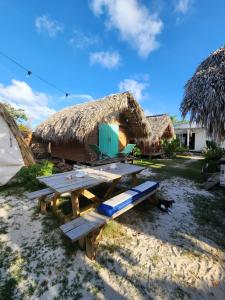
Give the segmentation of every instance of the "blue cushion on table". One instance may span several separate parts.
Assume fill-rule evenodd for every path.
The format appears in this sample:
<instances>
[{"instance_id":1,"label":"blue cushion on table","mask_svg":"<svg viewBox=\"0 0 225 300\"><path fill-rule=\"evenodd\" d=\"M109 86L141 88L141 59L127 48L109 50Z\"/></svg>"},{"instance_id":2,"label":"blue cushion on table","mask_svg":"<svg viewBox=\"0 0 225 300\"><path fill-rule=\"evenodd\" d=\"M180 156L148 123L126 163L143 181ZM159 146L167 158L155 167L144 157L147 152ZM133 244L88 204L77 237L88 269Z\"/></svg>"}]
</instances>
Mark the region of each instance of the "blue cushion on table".
<instances>
[{"instance_id":1,"label":"blue cushion on table","mask_svg":"<svg viewBox=\"0 0 225 300\"><path fill-rule=\"evenodd\" d=\"M159 187L159 183L157 182L146 181L146 182L137 186L110 199L100 204L97 209L101 213L110 217L117 212L130 204L134 202L143 196L155 190Z\"/></svg>"}]
</instances>

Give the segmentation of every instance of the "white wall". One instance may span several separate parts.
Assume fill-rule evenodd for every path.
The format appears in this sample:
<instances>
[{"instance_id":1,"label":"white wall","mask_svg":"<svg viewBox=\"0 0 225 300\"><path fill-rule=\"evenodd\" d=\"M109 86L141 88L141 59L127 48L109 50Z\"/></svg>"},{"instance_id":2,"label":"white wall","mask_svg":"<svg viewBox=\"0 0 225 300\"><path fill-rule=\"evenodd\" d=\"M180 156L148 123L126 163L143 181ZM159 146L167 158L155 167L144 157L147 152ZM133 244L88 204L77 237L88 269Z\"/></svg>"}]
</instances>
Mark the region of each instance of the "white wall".
<instances>
[{"instance_id":1,"label":"white wall","mask_svg":"<svg viewBox=\"0 0 225 300\"><path fill-rule=\"evenodd\" d=\"M21 152L18 144L16 139L12 133L4 119L0 116L0 176L0 186L7 183L20 169L24 164Z\"/></svg>"},{"instance_id":2,"label":"white wall","mask_svg":"<svg viewBox=\"0 0 225 300\"><path fill-rule=\"evenodd\" d=\"M199 129L193 132L195 132L195 149L193 150L198 151L202 151L203 149L206 145L207 136L206 135L206 130L204 129Z\"/></svg>"}]
</instances>

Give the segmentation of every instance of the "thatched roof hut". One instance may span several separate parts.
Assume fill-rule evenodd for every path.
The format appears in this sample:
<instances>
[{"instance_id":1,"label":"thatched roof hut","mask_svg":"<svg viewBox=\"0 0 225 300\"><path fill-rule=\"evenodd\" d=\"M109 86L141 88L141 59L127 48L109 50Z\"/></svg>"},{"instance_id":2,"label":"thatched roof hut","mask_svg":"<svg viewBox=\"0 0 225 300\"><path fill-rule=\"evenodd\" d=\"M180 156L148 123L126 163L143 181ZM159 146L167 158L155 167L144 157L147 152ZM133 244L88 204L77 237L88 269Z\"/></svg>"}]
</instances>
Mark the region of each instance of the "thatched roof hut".
<instances>
[{"instance_id":1,"label":"thatched roof hut","mask_svg":"<svg viewBox=\"0 0 225 300\"><path fill-rule=\"evenodd\" d=\"M207 128L207 132L214 140L219 141L223 140L225 136L225 46L214 52L200 64L192 78L186 83L184 97L180 109L184 118L190 112L190 121L195 122Z\"/></svg>"},{"instance_id":2,"label":"thatched roof hut","mask_svg":"<svg viewBox=\"0 0 225 300\"><path fill-rule=\"evenodd\" d=\"M99 123L105 121L113 115L123 113L123 116L129 124L129 128L134 138L148 138L151 134L151 129L142 109L131 93L125 92L107 96L101 99L72 106L64 109L56 113L50 117L40 125L37 128L34 135L46 141L52 141L56 143L64 142L68 142L76 139L80 142L84 142Z\"/></svg>"},{"instance_id":3,"label":"thatched roof hut","mask_svg":"<svg viewBox=\"0 0 225 300\"><path fill-rule=\"evenodd\" d=\"M52 156L80 162L86 162L92 159L89 144L97 144L103 151L111 156L115 155L129 143L132 142L136 143L140 139L149 139L151 135L151 127L142 109L131 93L125 92L107 96L98 100L72 106L64 109L56 113L50 117L39 126L37 128L34 134L36 138L40 139L46 142L51 142Z\"/></svg>"},{"instance_id":4,"label":"thatched roof hut","mask_svg":"<svg viewBox=\"0 0 225 300\"><path fill-rule=\"evenodd\" d=\"M146 116L152 131L152 133L151 137L147 139L143 139L138 143L138 147L142 150L142 154L151 156L162 153L162 148L161 141L165 139L169 139L169 140L175 137L175 133L173 124L168 114L159 114L161 115Z\"/></svg>"},{"instance_id":5,"label":"thatched roof hut","mask_svg":"<svg viewBox=\"0 0 225 300\"><path fill-rule=\"evenodd\" d=\"M155 143L158 142L163 139L170 139L175 137L175 133L173 124L171 119L168 114L159 114L161 115L156 115L148 116L147 118L150 124L152 131L151 143Z\"/></svg>"}]
</instances>

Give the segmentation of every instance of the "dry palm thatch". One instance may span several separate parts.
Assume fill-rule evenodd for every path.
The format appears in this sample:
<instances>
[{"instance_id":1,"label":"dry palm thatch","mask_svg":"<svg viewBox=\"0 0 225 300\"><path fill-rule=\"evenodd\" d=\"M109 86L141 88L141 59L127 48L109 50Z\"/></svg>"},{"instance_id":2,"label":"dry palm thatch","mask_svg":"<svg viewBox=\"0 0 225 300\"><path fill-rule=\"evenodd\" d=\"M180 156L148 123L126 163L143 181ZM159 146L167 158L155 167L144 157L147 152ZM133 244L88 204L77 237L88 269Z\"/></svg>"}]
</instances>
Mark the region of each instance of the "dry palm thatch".
<instances>
[{"instance_id":1,"label":"dry palm thatch","mask_svg":"<svg viewBox=\"0 0 225 300\"><path fill-rule=\"evenodd\" d=\"M188 81L185 87L185 94L180 108L184 118L189 111L190 115L190 122L194 121L204 127L206 127L208 135L218 142L223 140L225 136L225 46L219 49L214 52L200 64L192 78Z\"/></svg>"},{"instance_id":2,"label":"dry palm thatch","mask_svg":"<svg viewBox=\"0 0 225 300\"><path fill-rule=\"evenodd\" d=\"M35 162L32 154L31 151L24 140L24 139L15 121L10 115L1 102L0 105L0 114L3 118L7 124L10 130L16 139L20 149L23 159L25 165L28 166L34 164Z\"/></svg>"},{"instance_id":3,"label":"dry palm thatch","mask_svg":"<svg viewBox=\"0 0 225 300\"><path fill-rule=\"evenodd\" d=\"M175 133L173 124L170 117L166 114L162 114L160 115L148 116L147 118L150 124L152 131L151 143L156 143L160 141L161 139L165 138L170 139L175 137Z\"/></svg>"},{"instance_id":4,"label":"dry palm thatch","mask_svg":"<svg viewBox=\"0 0 225 300\"><path fill-rule=\"evenodd\" d=\"M57 143L77 140L80 142L85 142L89 135L95 128L99 122L107 121L110 117L116 114L119 115L123 115L124 119L128 121L129 128L132 133L134 138L146 138L150 137L151 129L142 109L129 91L124 93L114 94L98 100L76 105L62 110L56 113L50 117L40 125L37 128L35 132L35 136L45 141L53 142Z\"/></svg>"}]
</instances>

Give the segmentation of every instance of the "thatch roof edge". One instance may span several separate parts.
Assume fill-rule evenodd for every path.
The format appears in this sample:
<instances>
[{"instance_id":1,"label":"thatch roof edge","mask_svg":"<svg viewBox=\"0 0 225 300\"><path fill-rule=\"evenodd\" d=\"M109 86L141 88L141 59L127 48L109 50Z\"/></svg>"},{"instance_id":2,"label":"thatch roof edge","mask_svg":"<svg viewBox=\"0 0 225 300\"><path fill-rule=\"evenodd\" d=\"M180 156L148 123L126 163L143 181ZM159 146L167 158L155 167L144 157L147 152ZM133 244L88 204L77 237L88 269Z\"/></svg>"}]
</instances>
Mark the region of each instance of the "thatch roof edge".
<instances>
[{"instance_id":1,"label":"thatch roof edge","mask_svg":"<svg viewBox=\"0 0 225 300\"><path fill-rule=\"evenodd\" d=\"M68 107L58 112L51 116L36 128L34 135L38 138L40 138L44 141L55 142L55 143L66 142L77 140L83 142L88 138L89 134L93 131L97 124L105 118L118 112L123 112L128 111L135 115L138 125L141 129L143 137L150 137L151 132L151 128L142 109L131 93L127 92L114 94L97 100L75 105L71 107Z\"/></svg>"}]
</instances>

